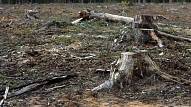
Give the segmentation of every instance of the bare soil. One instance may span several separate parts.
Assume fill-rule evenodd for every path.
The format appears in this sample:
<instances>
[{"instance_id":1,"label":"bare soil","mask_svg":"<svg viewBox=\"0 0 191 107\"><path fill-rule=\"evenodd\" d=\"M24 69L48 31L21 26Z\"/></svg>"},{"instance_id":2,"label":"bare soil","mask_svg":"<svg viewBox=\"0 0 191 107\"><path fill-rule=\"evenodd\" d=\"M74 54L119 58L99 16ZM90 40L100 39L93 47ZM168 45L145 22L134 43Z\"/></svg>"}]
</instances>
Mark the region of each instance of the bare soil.
<instances>
[{"instance_id":1,"label":"bare soil","mask_svg":"<svg viewBox=\"0 0 191 107\"><path fill-rule=\"evenodd\" d=\"M66 107L137 107L174 106L191 106L191 86L176 83L166 80L155 74L140 76L133 76L132 83L127 85L121 90L117 84L111 90L105 89L93 94L90 90L102 83L109 78L109 73L97 73L95 69L110 69L110 63L119 58L121 52L131 51L132 46L136 45L133 41L121 42L118 47L114 49L110 49L114 39L119 37L122 31L130 30L127 24L112 22L101 20L85 20L75 25L68 24L70 22L76 20L78 15L78 11L88 8L97 12L103 12L112 14L121 15L123 10L126 12L125 16L132 17L143 14L154 15L162 15L171 20L163 23L176 25L178 28L187 29L178 32L174 29L167 30L168 32L178 36L182 36L191 38L190 32L191 24L191 4L142 4L131 6L122 6L122 4L97 4L35 4L13 5L1 5L0 7L4 8L0 14L0 94L3 95L6 86L12 88L58 76L77 73L79 76L53 84L48 84L26 93L5 100L4 105L6 107L43 107L47 106ZM174 76L190 80L191 72L191 43L184 41L172 40L174 39L163 37L158 37L163 41L164 47L160 48L157 45L154 41L137 45L140 49L145 49L149 51L149 56L155 61L162 71ZM34 20L29 20L24 16L25 11L35 8L40 12L36 16L40 19ZM47 22L50 21L58 21L66 23L65 26L52 25L48 27ZM76 57L85 57L93 54L94 56L89 60L80 60ZM62 88L50 89L57 86L63 86ZM8 92L12 92L17 91L12 89Z\"/></svg>"}]
</instances>

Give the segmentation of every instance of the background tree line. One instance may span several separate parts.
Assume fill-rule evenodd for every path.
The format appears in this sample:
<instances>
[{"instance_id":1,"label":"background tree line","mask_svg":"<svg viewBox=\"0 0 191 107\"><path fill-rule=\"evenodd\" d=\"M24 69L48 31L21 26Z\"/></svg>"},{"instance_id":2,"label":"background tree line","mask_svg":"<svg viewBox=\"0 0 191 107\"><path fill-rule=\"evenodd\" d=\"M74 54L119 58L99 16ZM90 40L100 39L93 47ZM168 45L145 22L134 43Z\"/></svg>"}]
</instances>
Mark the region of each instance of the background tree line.
<instances>
[{"instance_id":1,"label":"background tree line","mask_svg":"<svg viewBox=\"0 0 191 107\"><path fill-rule=\"evenodd\" d=\"M191 2L191 0L0 0L0 4L18 4L33 3L121 3L123 1L127 1L127 2L129 1L135 3L152 3L150 2L157 3L162 3L177 2Z\"/></svg>"}]
</instances>

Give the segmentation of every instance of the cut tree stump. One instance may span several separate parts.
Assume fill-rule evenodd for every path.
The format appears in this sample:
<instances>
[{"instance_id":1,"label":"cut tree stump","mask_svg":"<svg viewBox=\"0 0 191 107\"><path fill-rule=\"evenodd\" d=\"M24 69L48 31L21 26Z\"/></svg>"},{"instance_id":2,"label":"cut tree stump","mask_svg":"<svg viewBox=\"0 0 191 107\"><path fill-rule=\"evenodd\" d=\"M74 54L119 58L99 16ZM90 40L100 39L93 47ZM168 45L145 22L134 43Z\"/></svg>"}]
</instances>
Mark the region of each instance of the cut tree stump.
<instances>
[{"instance_id":1,"label":"cut tree stump","mask_svg":"<svg viewBox=\"0 0 191 107\"><path fill-rule=\"evenodd\" d=\"M79 13L79 17L85 19L95 19L93 18L98 19L103 19L109 21L119 22L124 23L130 23L134 22L134 18L130 17L126 17L117 15L110 14L108 13L95 13L94 11L88 10L84 10L80 12Z\"/></svg>"},{"instance_id":2,"label":"cut tree stump","mask_svg":"<svg viewBox=\"0 0 191 107\"><path fill-rule=\"evenodd\" d=\"M129 82L130 84L132 77L133 73L134 63L133 55L137 54L133 52L123 52L125 53L121 53L121 58L118 59L118 61L113 62L111 65L110 77L109 80L105 81L105 82L98 86L93 89L92 88L92 92L93 92L106 88L112 88L114 83L116 82L120 82L120 87L123 88L123 87L122 83L125 82ZM114 65L119 65L118 71L117 72L114 68L113 70L113 66L116 66Z\"/></svg>"},{"instance_id":3,"label":"cut tree stump","mask_svg":"<svg viewBox=\"0 0 191 107\"><path fill-rule=\"evenodd\" d=\"M31 20L38 19L38 17L34 15L39 12L36 10L26 10L25 13L26 18L27 18Z\"/></svg>"},{"instance_id":4,"label":"cut tree stump","mask_svg":"<svg viewBox=\"0 0 191 107\"><path fill-rule=\"evenodd\" d=\"M121 58L118 59L118 61L113 61L115 62L111 63L110 77L108 80L96 87L91 90L93 92L95 92L102 89L108 88L112 88L114 84L118 82L120 83L120 87L123 88L123 83L126 83L131 84L131 79L132 81L133 76L147 76L147 74L157 74L163 78L164 78L171 81L181 84L187 84L191 85L191 81L187 80L183 78L179 78L168 74L162 71L157 65L148 55L146 50L140 50L136 48L133 49L134 52L125 52L121 53ZM141 69L140 68L139 72L134 72L136 71L134 67L143 68L141 64L140 65L140 61L144 61L146 64L148 69L146 72ZM113 67L115 66L119 66L117 68Z\"/></svg>"},{"instance_id":5,"label":"cut tree stump","mask_svg":"<svg viewBox=\"0 0 191 107\"><path fill-rule=\"evenodd\" d=\"M159 47L163 47L162 42L157 36L155 33L156 30L158 30L157 21L158 20L162 17L157 16L143 15L136 15L134 21L133 28L135 29L134 32L135 30L134 34L135 34L134 36L136 41L139 42L148 42L150 39L148 37L152 38L153 40L157 41Z\"/></svg>"}]
</instances>

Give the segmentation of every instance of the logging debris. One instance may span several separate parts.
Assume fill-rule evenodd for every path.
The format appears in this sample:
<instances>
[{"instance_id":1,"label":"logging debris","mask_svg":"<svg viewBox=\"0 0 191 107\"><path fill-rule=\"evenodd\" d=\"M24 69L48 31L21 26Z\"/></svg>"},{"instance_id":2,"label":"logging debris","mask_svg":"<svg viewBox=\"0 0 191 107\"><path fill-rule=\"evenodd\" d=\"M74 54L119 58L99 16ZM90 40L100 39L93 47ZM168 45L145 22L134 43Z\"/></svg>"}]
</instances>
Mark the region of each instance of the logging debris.
<instances>
[{"instance_id":1,"label":"logging debris","mask_svg":"<svg viewBox=\"0 0 191 107\"><path fill-rule=\"evenodd\" d=\"M10 88L10 90L16 90L13 92L9 92L8 94L9 87L7 90L7 87L5 93L2 97L2 101L0 102L3 102L6 98L10 98L16 96L17 96L30 91L35 90L43 86L43 85L47 85L61 82L64 80L69 80L67 79L73 78L78 76L79 75L75 73L75 74L62 75L57 77L53 77L48 79L42 80L44 81L39 81L32 83L24 85L17 87ZM55 89L54 87L53 89ZM51 88L50 90L52 90Z\"/></svg>"},{"instance_id":2,"label":"logging debris","mask_svg":"<svg viewBox=\"0 0 191 107\"><path fill-rule=\"evenodd\" d=\"M39 19L35 14L39 13L39 11L35 10L26 10L25 13L26 18L31 20L38 19Z\"/></svg>"}]
</instances>

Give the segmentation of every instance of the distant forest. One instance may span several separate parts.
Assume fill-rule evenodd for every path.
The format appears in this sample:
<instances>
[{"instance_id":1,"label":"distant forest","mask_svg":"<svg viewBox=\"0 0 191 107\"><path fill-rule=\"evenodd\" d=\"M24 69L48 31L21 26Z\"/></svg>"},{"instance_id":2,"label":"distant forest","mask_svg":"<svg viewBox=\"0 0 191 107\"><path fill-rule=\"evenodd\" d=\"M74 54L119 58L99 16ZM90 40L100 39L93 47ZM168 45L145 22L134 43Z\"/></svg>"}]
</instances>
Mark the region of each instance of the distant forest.
<instances>
[{"instance_id":1,"label":"distant forest","mask_svg":"<svg viewBox=\"0 0 191 107\"><path fill-rule=\"evenodd\" d=\"M18 4L33 3L121 3L122 1L126 1L126 2L130 1L136 3L152 3L150 2L155 3L162 3L177 2L191 2L191 0L0 0L0 4Z\"/></svg>"}]
</instances>

